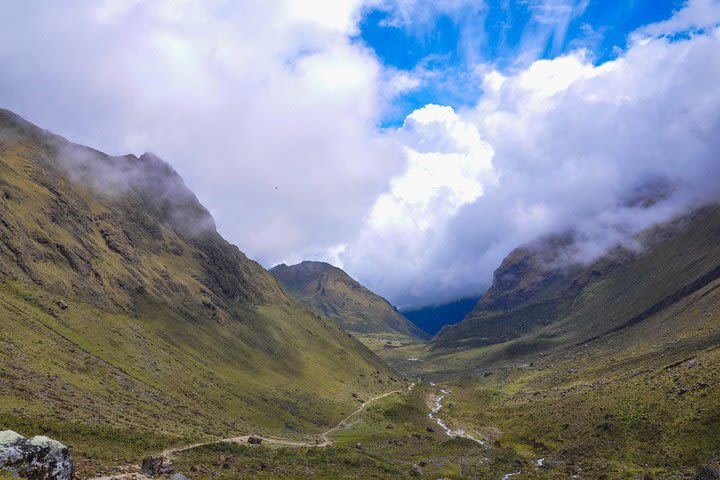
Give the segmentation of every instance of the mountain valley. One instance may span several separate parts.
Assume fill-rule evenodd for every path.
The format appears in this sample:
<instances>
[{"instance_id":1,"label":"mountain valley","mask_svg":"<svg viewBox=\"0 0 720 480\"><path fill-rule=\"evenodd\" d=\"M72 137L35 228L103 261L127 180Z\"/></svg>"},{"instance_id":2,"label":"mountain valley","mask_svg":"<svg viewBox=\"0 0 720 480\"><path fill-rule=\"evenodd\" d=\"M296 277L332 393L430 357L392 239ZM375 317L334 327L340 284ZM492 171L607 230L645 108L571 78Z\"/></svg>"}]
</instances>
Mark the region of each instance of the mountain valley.
<instances>
[{"instance_id":1,"label":"mountain valley","mask_svg":"<svg viewBox=\"0 0 720 480\"><path fill-rule=\"evenodd\" d=\"M433 319L466 316L454 325L445 324L432 338L380 297L334 266L317 261L265 269L219 235L212 217L169 165L152 154L115 157L73 143L39 128L8 111L0 110L0 426L27 436L48 435L68 446L77 465L77 479L148 478L139 465L145 456L162 454L189 478L385 478L596 479L699 478L720 468L720 208L711 202L641 233L630 246L621 245L588 262L573 257L573 234L550 236L512 250L495 272L493 284L481 298L428 309Z\"/></svg>"}]
</instances>

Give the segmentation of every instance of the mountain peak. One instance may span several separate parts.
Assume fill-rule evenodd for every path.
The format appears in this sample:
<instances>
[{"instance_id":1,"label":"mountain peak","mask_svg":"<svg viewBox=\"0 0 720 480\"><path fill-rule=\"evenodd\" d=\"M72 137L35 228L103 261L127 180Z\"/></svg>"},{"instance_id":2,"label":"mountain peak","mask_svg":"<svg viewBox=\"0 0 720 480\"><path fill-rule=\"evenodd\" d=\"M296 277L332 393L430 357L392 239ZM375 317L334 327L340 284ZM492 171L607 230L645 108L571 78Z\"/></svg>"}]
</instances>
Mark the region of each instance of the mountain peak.
<instances>
[{"instance_id":1,"label":"mountain peak","mask_svg":"<svg viewBox=\"0 0 720 480\"><path fill-rule=\"evenodd\" d=\"M427 335L395 310L390 302L367 289L341 269L325 262L313 261L304 261L298 264L290 266L283 264L273 267L270 271L283 285L288 291L310 307L334 320L344 328L357 335L371 347L377 346L376 340L381 336L401 338L405 341L414 341Z\"/></svg>"}]
</instances>

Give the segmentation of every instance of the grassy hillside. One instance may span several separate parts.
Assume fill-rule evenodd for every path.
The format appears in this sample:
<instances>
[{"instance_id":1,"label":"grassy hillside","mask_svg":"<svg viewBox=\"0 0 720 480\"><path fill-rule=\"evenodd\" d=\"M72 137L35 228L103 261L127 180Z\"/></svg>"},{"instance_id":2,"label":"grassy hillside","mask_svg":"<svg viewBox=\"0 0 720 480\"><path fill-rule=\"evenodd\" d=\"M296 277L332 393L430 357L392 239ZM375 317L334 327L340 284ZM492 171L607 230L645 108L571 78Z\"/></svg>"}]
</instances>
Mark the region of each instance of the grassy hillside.
<instances>
[{"instance_id":1,"label":"grassy hillside","mask_svg":"<svg viewBox=\"0 0 720 480\"><path fill-rule=\"evenodd\" d=\"M640 252L619 248L588 265L560 263L561 250L556 242L542 242L530 248L524 247L511 253L496 272L493 286L461 323L444 329L433 340L433 348L463 348L498 344L530 334L540 350L545 342L548 346L582 342L620 330L635 321L639 321L681 299L698 288L720 276L716 270L720 265L720 206L712 205L698 210L665 225L658 226L642 234L638 240L645 248Z\"/></svg>"},{"instance_id":2,"label":"grassy hillside","mask_svg":"<svg viewBox=\"0 0 720 480\"><path fill-rule=\"evenodd\" d=\"M373 349L385 348L419 340L428 335L399 313L388 301L372 292L353 279L342 270L326 263L305 261L295 266L279 265L269 270L284 286L292 294L315 311L337 322L341 327L354 334Z\"/></svg>"},{"instance_id":3,"label":"grassy hillside","mask_svg":"<svg viewBox=\"0 0 720 480\"><path fill-rule=\"evenodd\" d=\"M444 331L428 346L416 346L394 352L393 364L414 369L452 389L454 406L445 413L452 423L473 426L498 446L510 448L525 462L524 478L565 478L573 472L584 478L694 478L695 465L714 464L720 457L720 355L720 207L712 205L643 234L644 252L634 253L617 251L589 266L575 266L564 271L538 271L524 253L506 260L496 276L506 278L514 267L517 275L512 282L500 283L463 322ZM541 458L546 460L543 468L526 466ZM411 356L421 361L407 362ZM531 278L521 278L526 271Z\"/></svg>"},{"instance_id":4,"label":"grassy hillside","mask_svg":"<svg viewBox=\"0 0 720 480\"><path fill-rule=\"evenodd\" d=\"M133 460L155 446L181 442L185 439L256 432L281 432L286 436L302 436L325 430L358 404L352 393L367 395L392 389L391 373L375 355L332 322L326 321L287 296L274 278L216 233L211 217L168 165L152 155L111 157L40 130L7 111L0 111L0 323L0 429L11 428L26 435L50 434L71 446L85 471L112 458Z\"/></svg>"}]
</instances>

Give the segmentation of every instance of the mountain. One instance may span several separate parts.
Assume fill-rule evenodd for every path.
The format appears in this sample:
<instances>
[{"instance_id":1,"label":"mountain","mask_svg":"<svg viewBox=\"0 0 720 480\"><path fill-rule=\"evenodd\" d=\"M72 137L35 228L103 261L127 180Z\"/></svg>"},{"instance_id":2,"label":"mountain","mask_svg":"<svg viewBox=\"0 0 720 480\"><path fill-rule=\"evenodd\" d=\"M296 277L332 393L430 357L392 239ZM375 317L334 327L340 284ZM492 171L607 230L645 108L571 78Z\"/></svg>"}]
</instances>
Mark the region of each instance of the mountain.
<instances>
[{"instance_id":1,"label":"mountain","mask_svg":"<svg viewBox=\"0 0 720 480\"><path fill-rule=\"evenodd\" d=\"M643 232L634 241L633 248L619 247L589 264L568 261L573 237L560 234L514 250L496 271L493 285L461 323L445 328L422 350L395 352L398 358L419 357L415 367L453 392L454 412L446 412L446 421L473 426L501 446L521 453L528 465L517 470L537 471L537 478L661 478L708 478L706 471L716 475L720 435L720 233L720 205L710 204ZM537 459L543 459L543 468L538 469Z\"/></svg>"},{"instance_id":2,"label":"mountain","mask_svg":"<svg viewBox=\"0 0 720 480\"><path fill-rule=\"evenodd\" d=\"M274 277L220 236L210 215L169 165L152 154L115 157L75 144L32 125L9 111L0 110L0 383L0 430L13 429L27 434L57 432L86 466L97 459L111 456L137 461L136 454L184 439L254 432L282 432L287 436L322 432L356 407L356 396L385 392L396 379L381 360L336 325L315 314L285 293Z\"/></svg>"},{"instance_id":3,"label":"mountain","mask_svg":"<svg viewBox=\"0 0 720 480\"><path fill-rule=\"evenodd\" d=\"M282 264L272 268L270 272L281 282L288 292L295 296L315 311L337 322L341 327L354 334L372 348L381 348L408 342L414 342L428 335L404 317L386 300L367 289L342 270L327 263L306 261L296 265L290 266Z\"/></svg>"},{"instance_id":4,"label":"mountain","mask_svg":"<svg viewBox=\"0 0 720 480\"><path fill-rule=\"evenodd\" d=\"M416 307L405 309L401 309L400 313L425 332L433 336L439 332L446 325L452 325L457 323L463 319L475 306L480 299L478 298L462 298L445 304L431 305L420 307Z\"/></svg>"},{"instance_id":5,"label":"mountain","mask_svg":"<svg viewBox=\"0 0 720 480\"><path fill-rule=\"evenodd\" d=\"M716 280L720 275L720 206L710 205L644 232L635 239L636 246L632 249L620 246L589 264L566 261L573 244L571 236L552 236L510 252L495 273L492 286L462 322L445 328L434 338L433 345L439 348L474 347L498 344L542 331L542 342L539 338L536 346L587 342L594 338L614 333L653 316Z\"/></svg>"}]
</instances>

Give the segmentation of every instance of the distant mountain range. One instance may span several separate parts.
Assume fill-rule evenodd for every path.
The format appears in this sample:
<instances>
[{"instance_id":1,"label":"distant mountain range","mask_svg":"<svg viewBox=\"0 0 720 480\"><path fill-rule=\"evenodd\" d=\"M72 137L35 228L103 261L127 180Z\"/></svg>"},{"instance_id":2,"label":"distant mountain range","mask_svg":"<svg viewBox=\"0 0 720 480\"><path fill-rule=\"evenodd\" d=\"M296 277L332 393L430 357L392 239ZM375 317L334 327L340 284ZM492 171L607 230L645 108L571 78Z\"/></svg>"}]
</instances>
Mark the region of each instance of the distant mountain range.
<instances>
[{"instance_id":1,"label":"distant mountain range","mask_svg":"<svg viewBox=\"0 0 720 480\"><path fill-rule=\"evenodd\" d=\"M463 319L476 305L480 299L479 297L473 297L469 298L464 298L443 304L432 305L420 307L416 307L401 309L400 312L413 323L424 331L433 336L437 333L446 325L454 325Z\"/></svg>"},{"instance_id":2,"label":"distant mountain range","mask_svg":"<svg viewBox=\"0 0 720 480\"><path fill-rule=\"evenodd\" d=\"M367 289L342 270L324 262L305 261L299 264L290 266L282 264L269 270L289 292L315 311L337 322L341 327L354 334L372 348L379 348L417 341L429 337L426 333L403 316L388 301Z\"/></svg>"}]
</instances>

